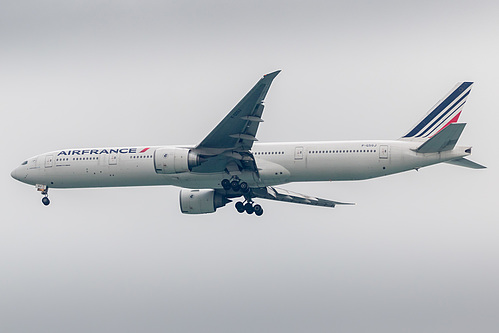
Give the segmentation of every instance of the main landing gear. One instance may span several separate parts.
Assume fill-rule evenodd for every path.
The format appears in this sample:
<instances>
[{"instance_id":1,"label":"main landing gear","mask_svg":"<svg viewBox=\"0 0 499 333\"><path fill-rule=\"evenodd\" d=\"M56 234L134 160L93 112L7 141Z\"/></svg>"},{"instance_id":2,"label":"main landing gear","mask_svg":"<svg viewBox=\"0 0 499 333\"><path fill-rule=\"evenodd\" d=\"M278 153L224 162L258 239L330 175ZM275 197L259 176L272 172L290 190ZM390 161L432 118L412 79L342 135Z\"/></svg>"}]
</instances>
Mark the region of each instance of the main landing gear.
<instances>
[{"instance_id":1,"label":"main landing gear","mask_svg":"<svg viewBox=\"0 0 499 333\"><path fill-rule=\"evenodd\" d=\"M236 210L240 213L242 213L246 211L247 214L251 214L255 213L255 215L260 216L263 214L263 208L258 204L253 205L253 202L250 200L245 203L241 202L236 202L235 206Z\"/></svg>"},{"instance_id":2,"label":"main landing gear","mask_svg":"<svg viewBox=\"0 0 499 333\"><path fill-rule=\"evenodd\" d=\"M263 208L258 204L254 204L249 193L250 189L248 183L242 181L236 176L231 179L224 179L220 182L225 191L231 191L236 192L235 195L231 193L231 197L236 197L242 194L245 198L245 202L236 202L235 206L236 210L240 213L254 214L260 217L263 213Z\"/></svg>"},{"instance_id":3,"label":"main landing gear","mask_svg":"<svg viewBox=\"0 0 499 333\"><path fill-rule=\"evenodd\" d=\"M245 182L241 182L240 179L234 178L232 181L228 179L223 179L221 183L222 187L227 191L231 190L231 189L235 192L239 192L246 193L249 191L249 187L247 183Z\"/></svg>"},{"instance_id":4,"label":"main landing gear","mask_svg":"<svg viewBox=\"0 0 499 333\"><path fill-rule=\"evenodd\" d=\"M39 192L44 196L42 199L42 203L46 206L48 206L50 203L50 201L48 197L48 187L45 185L41 185L37 184L36 187Z\"/></svg>"}]
</instances>

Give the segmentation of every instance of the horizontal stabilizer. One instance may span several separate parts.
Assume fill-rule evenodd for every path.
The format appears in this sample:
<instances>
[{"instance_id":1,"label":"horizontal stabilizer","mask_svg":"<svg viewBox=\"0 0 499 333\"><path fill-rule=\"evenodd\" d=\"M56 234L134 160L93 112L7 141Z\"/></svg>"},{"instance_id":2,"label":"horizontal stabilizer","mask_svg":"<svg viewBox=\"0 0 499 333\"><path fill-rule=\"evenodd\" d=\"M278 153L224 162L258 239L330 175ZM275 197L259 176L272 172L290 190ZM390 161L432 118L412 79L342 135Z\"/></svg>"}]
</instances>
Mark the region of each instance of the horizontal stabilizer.
<instances>
[{"instance_id":1,"label":"horizontal stabilizer","mask_svg":"<svg viewBox=\"0 0 499 333\"><path fill-rule=\"evenodd\" d=\"M425 142L418 148L417 147L416 152L421 153L433 153L451 150L454 148L466 124L464 123L454 123L450 124L432 137Z\"/></svg>"},{"instance_id":2,"label":"horizontal stabilizer","mask_svg":"<svg viewBox=\"0 0 499 333\"><path fill-rule=\"evenodd\" d=\"M465 158L459 158L459 159L447 161L446 163L455 165L459 166L464 167L475 169L482 169L486 168L486 167L482 165L475 162L469 160Z\"/></svg>"},{"instance_id":3,"label":"horizontal stabilizer","mask_svg":"<svg viewBox=\"0 0 499 333\"><path fill-rule=\"evenodd\" d=\"M326 207L334 207L337 205L354 205L354 203L346 203L329 200L301 194L294 192L289 191L284 189L269 186L264 188L253 189L253 194L257 197L265 199L294 203Z\"/></svg>"}]
</instances>

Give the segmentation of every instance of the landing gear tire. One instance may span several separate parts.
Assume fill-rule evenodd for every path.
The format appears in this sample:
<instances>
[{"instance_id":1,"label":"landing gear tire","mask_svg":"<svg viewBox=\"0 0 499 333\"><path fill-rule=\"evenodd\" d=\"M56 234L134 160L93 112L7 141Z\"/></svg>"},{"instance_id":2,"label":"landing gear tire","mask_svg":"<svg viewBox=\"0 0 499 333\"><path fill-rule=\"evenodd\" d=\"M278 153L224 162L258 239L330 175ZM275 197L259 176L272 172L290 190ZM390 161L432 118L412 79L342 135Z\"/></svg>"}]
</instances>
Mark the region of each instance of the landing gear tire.
<instances>
[{"instance_id":1,"label":"landing gear tire","mask_svg":"<svg viewBox=\"0 0 499 333\"><path fill-rule=\"evenodd\" d=\"M240 184L237 180L233 180L230 184L231 187L233 191L238 192L240 189Z\"/></svg>"},{"instance_id":2,"label":"landing gear tire","mask_svg":"<svg viewBox=\"0 0 499 333\"><path fill-rule=\"evenodd\" d=\"M254 208L251 203L246 203L244 206L245 210L247 214L252 214L254 212Z\"/></svg>"},{"instance_id":3,"label":"landing gear tire","mask_svg":"<svg viewBox=\"0 0 499 333\"><path fill-rule=\"evenodd\" d=\"M263 207L262 209L261 205L257 204L253 207L255 215L260 216L263 214Z\"/></svg>"},{"instance_id":4,"label":"landing gear tire","mask_svg":"<svg viewBox=\"0 0 499 333\"><path fill-rule=\"evenodd\" d=\"M48 197L43 197L42 199L42 203L46 206L48 206L50 203L50 201Z\"/></svg>"},{"instance_id":5,"label":"landing gear tire","mask_svg":"<svg viewBox=\"0 0 499 333\"><path fill-rule=\"evenodd\" d=\"M226 190L230 190L231 188L231 182L227 179L223 179L221 183L222 187Z\"/></svg>"},{"instance_id":6,"label":"landing gear tire","mask_svg":"<svg viewBox=\"0 0 499 333\"><path fill-rule=\"evenodd\" d=\"M243 193L247 193L249 191L249 187L247 183L246 182L242 182L239 184L240 190Z\"/></svg>"},{"instance_id":7,"label":"landing gear tire","mask_svg":"<svg viewBox=\"0 0 499 333\"><path fill-rule=\"evenodd\" d=\"M236 202L235 206L236 210L240 213L244 213L245 209L245 207L243 203L243 202L238 201L240 202Z\"/></svg>"},{"instance_id":8,"label":"landing gear tire","mask_svg":"<svg viewBox=\"0 0 499 333\"><path fill-rule=\"evenodd\" d=\"M239 213L243 213L245 212L250 215L254 213L255 213L256 216L260 216L263 214L263 210L262 206L258 204L253 205L255 204L250 200L245 203L240 201L235 203L235 207L236 209Z\"/></svg>"}]
</instances>

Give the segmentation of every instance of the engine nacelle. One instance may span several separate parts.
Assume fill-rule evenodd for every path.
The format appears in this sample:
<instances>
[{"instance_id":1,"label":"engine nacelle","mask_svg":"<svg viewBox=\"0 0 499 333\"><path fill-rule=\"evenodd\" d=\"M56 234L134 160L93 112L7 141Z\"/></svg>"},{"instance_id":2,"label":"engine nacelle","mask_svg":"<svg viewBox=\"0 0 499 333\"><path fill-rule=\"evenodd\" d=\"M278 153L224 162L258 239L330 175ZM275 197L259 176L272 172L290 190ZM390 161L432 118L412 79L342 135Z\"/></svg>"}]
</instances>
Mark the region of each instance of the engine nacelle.
<instances>
[{"instance_id":1,"label":"engine nacelle","mask_svg":"<svg viewBox=\"0 0 499 333\"><path fill-rule=\"evenodd\" d=\"M230 201L226 197L212 189L206 189L194 190L182 189L180 192L180 204L181 212L185 214L200 214L211 213L215 212L217 208L225 206Z\"/></svg>"},{"instance_id":2,"label":"engine nacelle","mask_svg":"<svg viewBox=\"0 0 499 333\"><path fill-rule=\"evenodd\" d=\"M200 159L198 155L193 152L189 149L183 148L177 148L173 147L171 148L160 148L155 151L154 160L156 173L165 174L173 174L187 172L191 171L193 167L200 165Z\"/></svg>"}]
</instances>

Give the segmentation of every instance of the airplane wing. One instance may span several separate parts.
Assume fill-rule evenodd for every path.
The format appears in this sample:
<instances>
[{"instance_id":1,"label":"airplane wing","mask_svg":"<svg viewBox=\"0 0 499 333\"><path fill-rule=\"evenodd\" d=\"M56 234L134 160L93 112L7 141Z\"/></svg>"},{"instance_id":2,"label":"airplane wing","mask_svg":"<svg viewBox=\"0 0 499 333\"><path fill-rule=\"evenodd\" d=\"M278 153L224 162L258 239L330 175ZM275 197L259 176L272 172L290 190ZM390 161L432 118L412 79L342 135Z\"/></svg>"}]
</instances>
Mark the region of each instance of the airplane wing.
<instances>
[{"instance_id":1,"label":"airplane wing","mask_svg":"<svg viewBox=\"0 0 499 333\"><path fill-rule=\"evenodd\" d=\"M316 206L329 207L333 208L337 205L355 205L355 203L347 203L329 200L306 195L301 194L294 192L289 191L284 189L275 187L267 186L267 187L255 189L252 189L252 196L255 197L272 200L288 202L293 203L303 204Z\"/></svg>"},{"instance_id":2,"label":"airplane wing","mask_svg":"<svg viewBox=\"0 0 499 333\"><path fill-rule=\"evenodd\" d=\"M273 80L280 72L280 70L264 75L256 84L243 98L227 115L206 137L195 149L203 153L216 155L229 150L241 152L250 150L254 141L257 141L256 136L259 124L263 121L261 117L264 109L263 102Z\"/></svg>"},{"instance_id":3,"label":"airplane wing","mask_svg":"<svg viewBox=\"0 0 499 333\"><path fill-rule=\"evenodd\" d=\"M263 121L261 117L262 116L264 107L263 102L273 80L280 72L280 70L264 75L256 84L211 132L192 150L204 159L202 164L192 169L193 172L204 173L227 171L235 175L243 169L259 172L253 156L250 151L254 141L257 141L256 136L259 125Z\"/></svg>"}]
</instances>

